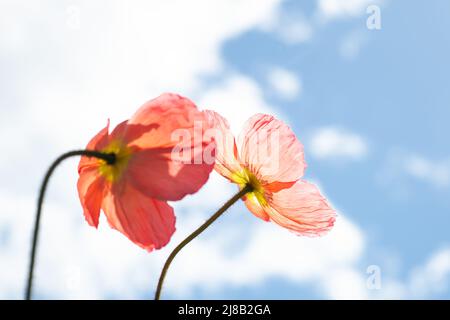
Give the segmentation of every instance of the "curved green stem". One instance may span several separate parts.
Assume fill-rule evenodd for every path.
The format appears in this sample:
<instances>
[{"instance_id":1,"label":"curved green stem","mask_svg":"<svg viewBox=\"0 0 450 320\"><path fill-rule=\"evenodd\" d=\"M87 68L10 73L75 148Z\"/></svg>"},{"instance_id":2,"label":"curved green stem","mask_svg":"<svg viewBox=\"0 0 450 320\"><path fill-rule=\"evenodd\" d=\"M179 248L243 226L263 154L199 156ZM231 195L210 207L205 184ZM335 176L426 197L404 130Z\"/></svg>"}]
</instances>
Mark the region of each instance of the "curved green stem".
<instances>
[{"instance_id":1,"label":"curved green stem","mask_svg":"<svg viewBox=\"0 0 450 320\"><path fill-rule=\"evenodd\" d=\"M177 254L189 243L199 235L207 228L225 212L229 208L236 202L248 193L252 191L254 187L247 185L229 200L212 216L201 226L197 229L178 245L172 252L169 256L165 263L159 278L158 284L155 295L155 300L159 300L161 293L164 280L167 272L171 263L174 259Z\"/></svg>"},{"instance_id":2,"label":"curved green stem","mask_svg":"<svg viewBox=\"0 0 450 320\"><path fill-rule=\"evenodd\" d=\"M105 161L111 165L115 163L116 159L115 155L108 153L108 154L93 150L77 150L75 151L67 152L56 159L53 163L48 169L40 188L35 221L34 228L32 243L32 247L28 272L27 287L26 285L25 299L30 301L32 293L32 286L33 276L37 246L37 242L39 231L41 214L45 192L49 182L51 176L54 171L59 164L66 159L75 156L79 156L94 157Z\"/></svg>"}]
</instances>

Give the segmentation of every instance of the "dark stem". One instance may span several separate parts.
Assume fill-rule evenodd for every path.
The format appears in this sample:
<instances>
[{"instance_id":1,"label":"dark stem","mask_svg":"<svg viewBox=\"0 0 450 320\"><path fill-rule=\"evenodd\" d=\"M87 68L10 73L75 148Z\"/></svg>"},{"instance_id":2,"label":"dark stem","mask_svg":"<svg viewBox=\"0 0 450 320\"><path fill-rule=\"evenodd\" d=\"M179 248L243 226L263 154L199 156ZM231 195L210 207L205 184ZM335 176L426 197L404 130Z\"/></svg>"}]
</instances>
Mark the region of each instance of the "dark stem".
<instances>
[{"instance_id":1,"label":"dark stem","mask_svg":"<svg viewBox=\"0 0 450 320\"><path fill-rule=\"evenodd\" d=\"M159 300L164 280L169 267L171 263L174 259L177 254L189 243L195 238L199 235L207 228L216 220L229 208L237 201L247 194L247 193L252 191L254 187L247 185L229 200L212 216L201 226L197 229L178 245L172 252L169 256L165 263L159 278L157 289L155 295L155 300Z\"/></svg>"},{"instance_id":2,"label":"dark stem","mask_svg":"<svg viewBox=\"0 0 450 320\"><path fill-rule=\"evenodd\" d=\"M97 151L91 150L77 150L75 151L67 152L55 160L48 170L41 185L39 195L37 207L37 211L35 220L30 260L25 298L27 300L31 300L32 288L33 274L35 262L35 258L37 246L37 242L40 224L40 220L42 209L45 192L49 182L51 176L53 172L60 163L66 159L75 156L79 156L94 157L105 161L111 165L115 163L116 159L115 154L108 154Z\"/></svg>"}]
</instances>

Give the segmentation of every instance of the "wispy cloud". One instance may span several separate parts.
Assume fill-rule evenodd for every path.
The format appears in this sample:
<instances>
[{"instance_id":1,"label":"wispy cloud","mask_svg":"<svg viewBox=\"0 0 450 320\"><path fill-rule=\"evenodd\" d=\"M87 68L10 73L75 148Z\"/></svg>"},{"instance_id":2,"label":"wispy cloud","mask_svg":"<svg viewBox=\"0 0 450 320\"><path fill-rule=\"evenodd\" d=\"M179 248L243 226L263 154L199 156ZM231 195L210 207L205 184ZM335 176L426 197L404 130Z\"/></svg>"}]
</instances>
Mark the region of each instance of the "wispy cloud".
<instances>
[{"instance_id":1,"label":"wispy cloud","mask_svg":"<svg viewBox=\"0 0 450 320\"><path fill-rule=\"evenodd\" d=\"M343 18L354 17L360 15L364 15L366 12L366 8L371 4L379 3L381 1L367 0L318 0L318 14L326 20L340 19Z\"/></svg>"},{"instance_id":2,"label":"wispy cloud","mask_svg":"<svg viewBox=\"0 0 450 320\"><path fill-rule=\"evenodd\" d=\"M279 10L272 17L272 19L266 21L261 27L264 31L271 32L276 35L279 39L287 45L294 45L306 42L313 36L313 26L303 13L297 11L293 12L283 11L279 6Z\"/></svg>"},{"instance_id":3,"label":"wispy cloud","mask_svg":"<svg viewBox=\"0 0 450 320\"><path fill-rule=\"evenodd\" d=\"M417 266L406 272L408 274L403 281L394 278L390 278L383 282L382 289L380 292L374 292L374 298L401 299L431 299L435 297L449 292L450 288L449 284L450 278L450 247L445 246L432 253L428 259L421 265Z\"/></svg>"},{"instance_id":4,"label":"wispy cloud","mask_svg":"<svg viewBox=\"0 0 450 320\"><path fill-rule=\"evenodd\" d=\"M276 94L280 97L287 100L291 100L297 98L301 94L302 90L302 81L299 76L295 73L280 67L275 67L270 70L267 75L267 81L269 85Z\"/></svg>"},{"instance_id":5,"label":"wispy cloud","mask_svg":"<svg viewBox=\"0 0 450 320\"><path fill-rule=\"evenodd\" d=\"M355 58L359 55L361 50L368 40L366 34L358 30L356 30L349 33L341 40L339 48L339 52L342 57L347 60L351 60Z\"/></svg>"},{"instance_id":6,"label":"wispy cloud","mask_svg":"<svg viewBox=\"0 0 450 320\"><path fill-rule=\"evenodd\" d=\"M319 159L338 159L359 160L365 157L368 152L368 146L366 141L362 136L339 127L324 127L316 130L310 138L308 146L313 156Z\"/></svg>"},{"instance_id":7,"label":"wispy cloud","mask_svg":"<svg viewBox=\"0 0 450 320\"><path fill-rule=\"evenodd\" d=\"M378 181L383 185L394 184L398 187L393 188L398 191L401 190L404 195L408 194L412 191L411 188L418 185L430 186L438 190L445 191L450 185L450 158L441 158L439 159L433 158L428 155L414 152L396 149L388 152L386 161L378 175ZM417 182L413 185L411 182Z\"/></svg>"},{"instance_id":8,"label":"wispy cloud","mask_svg":"<svg viewBox=\"0 0 450 320\"><path fill-rule=\"evenodd\" d=\"M366 297L364 277L357 267L365 248L365 239L361 230L341 214L334 229L326 236L321 238L299 237L272 223L266 223L256 218L240 203L203 235L197 239L176 258L168 275L165 290L166 295L179 298L192 297L195 290L219 296L224 287L242 288L260 285L274 276L301 285L310 285L325 296L331 298ZM200 193L176 204L178 214L177 231L167 249L149 254L135 246L119 233L109 228L105 220L101 218L99 230L89 227L84 221L79 207L66 205L76 201L76 195L67 195L64 199L47 201L42 232L35 283L37 296L47 298L130 298L151 297L161 266L171 249L218 207L217 189L225 200L233 191L228 182L215 174L212 179ZM11 234L0 243L0 255L2 266L0 296L4 298L19 298L22 292L28 244L31 221L27 218L34 209L34 197L19 198L13 194L1 191L0 200L4 206L6 214L0 216L0 225L9 227ZM202 205L192 206L192 202Z\"/></svg>"},{"instance_id":9,"label":"wispy cloud","mask_svg":"<svg viewBox=\"0 0 450 320\"><path fill-rule=\"evenodd\" d=\"M435 161L431 160L419 155L413 155L404 159L404 169L407 174L416 179L427 182L437 187L446 187L450 185L450 160L444 161Z\"/></svg>"},{"instance_id":10,"label":"wispy cloud","mask_svg":"<svg viewBox=\"0 0 450 320\"><path fill-rule=\"evenodd\" d=\"M251 116L256 113L270 113L276 115L278 110L265 101L262 88L253 80L246 76L239 74L229 74L215 86L211 87L199 96L199 104L204 108L211 109L220 112L229 122L231 127L235 134L239 133L244 123Z\"/></svg>"},{"instance_id":11,"label":"wispy cloud","mask_svg":"<svg viewBox=\"0 0 450 320\"><path fill-rule=\"evenodd\" d=\"M450 273L450 248L444 248L435 252L434 252L425 265L414 270L411 277L410 289L413 297L425 297L444 292L449 289Z\"/></svg>"}]
</instances>

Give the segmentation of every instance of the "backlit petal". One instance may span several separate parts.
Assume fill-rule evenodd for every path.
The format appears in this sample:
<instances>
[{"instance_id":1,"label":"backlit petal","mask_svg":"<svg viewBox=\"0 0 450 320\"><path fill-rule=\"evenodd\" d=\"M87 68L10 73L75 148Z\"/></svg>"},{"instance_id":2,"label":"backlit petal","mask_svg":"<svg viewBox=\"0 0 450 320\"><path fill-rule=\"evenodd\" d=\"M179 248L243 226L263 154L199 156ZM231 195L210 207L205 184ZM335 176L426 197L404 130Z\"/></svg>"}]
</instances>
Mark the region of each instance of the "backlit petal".
<instances>
[{"instance_id":1,"label":"backlit petal","mask_svg":"<svg viewBox=\"0 0 450 320\"><path fill-rule=\"evenodd\" d=\"M107 145L108 141L108 133L110 121L108 120L106 127L104 128L92 138L86 147L87 150L95 150L100 151ZM92 157L88 157L82 156L79 163L78 170L79 174L84 168L98 167L98 159Z\"/></svg>"},{"instance_id":2,"label":"backlit petal","mask_svg":"<svg viewBox=\"0 0 450 320\"><path fill-rule=\"evenodd\" d=\"M142 150L132 155L128 164L127 174L130 182L137 189L146 195L161 200L173 201L179 200L188 194L196 193L207 181L214 166L214 161L210 164L204 163L194 164L196 163L186 163L173 157L171 148L157 148L155 149Z\"/></svg>"},{"instance_id":3,"label":"backlit petal","mask_svg":"<svg viewBox=\"0 0 450 320\"><path fill-rule=\"evenodd\" d=\"M289 127L282 122L269 115L258 114L251 117L246 123L238 139L238 147L241 162L254 174L263 182L271 183L275 181L282 182L289 182L298 180L303 175L306 164L304 160L303 146Z\"/></svg>"},{"instance_id":4,"label":"backlit petal","mask_svg":"<svg viewBox=\"0 0 450 320\"><path fill-rule=\"evenodd\" d=\"M98 226L100 210L104 192L104 188L105 184L104 179L100 175L98 169L94 167L91 168L83 169L79 177L77 185L79 196L83 209L85 218L89 225L96 227Z\"/></svg>"},{"instance_id":5,"label":"backlit petal","mask_svg":"<svg viewBox=\"0 0 450 320\"><path fill-rule=\"evenodd\" d=\"M127 133L128 130L127 129L128 120L125 120L117 125L112 131L109 136L109 141L115 141L113 140L124 142L122 143L126 143L125 137Z\"/></svg>"},{"instance_id":6,"label":"backlit petal","mask_svg":"<svg viewBox=\"0 0 450 320\"><path fill-rule=\"evenodd\" d=\"M149 251L159 249L167 244L175 230L175 216L172 208L165 202L150 198L141 193L128 183L112 185L106 193L102 206L104 212L111 227L119 231L129 238L132 242Z\"/></svg>"},{"instance_id":7,"label":"backlit petal","mask_svg":"<svg viewBox=\"0 0 450 320\"><path fill-rule=\"evenodd\" d=\"M143 136L152 132L160 126L156 124L145 125L135 124L130 124L128 120L117 125L111 133L109 137L109 141L114 141L118 142L123 145L127 145L132 144L137 140Z\"/></svg>"},{"instance_id":8,"label":"backlit petal","mask_svg":"<svg viewBox=\"0 0 450 320\"><path fill-rule=\"evenodd\" d=\"M252 213L257 217L265 221L269 221L270 219L269 215L265 212L263 208L254 195L250 193L243 199L245 204L251 213Z\"/></svg>"},{"instance_id":9,"label":"backlit petal","mask_svg":"<svg viewBox=\"0 0 450 320\"><path fill-rule=\"evenodd\" d=\"M216 147L216 161L215 170L223 176L231 180L234 175L241 170L241 167L238 160L237 149L234 136L232 134L227 120L217 113L210 110L206 110L205 113L215 139Z\"/></svg>"},{"instance_id":10,"label":"backlit petal","mask_svg":"<svg viewBox=\"0 0 450 320\"><path fill-rule=\"evenodd\" d=\"M334 223L336 214L325 199L320 193L317 187L312 184L305 181L300 180L290 188L284 189L278 192L267 194L268 206L266 210L272 220L276 223L300 235L315 236L324 234L331 229Z\"/></svg>"},{"instance_id":11,"label":"backlit petal","mask_svg":"<svg viewBox=\"0 0 450 320\"><path fill-rule=\"evenodd\" d=\"M127 124L150 128L149 132L140 136L137 140L133 141L133 145L143 148L156 147L167 147L176 145L179 141L176 138L178 134L189 133L190 137L188 142L194 141L194 125L202 126L204 121L203 114L197 108L193 102L186 98L175 94L166 93L142 105Z\"/></svg>"}]
</instances>

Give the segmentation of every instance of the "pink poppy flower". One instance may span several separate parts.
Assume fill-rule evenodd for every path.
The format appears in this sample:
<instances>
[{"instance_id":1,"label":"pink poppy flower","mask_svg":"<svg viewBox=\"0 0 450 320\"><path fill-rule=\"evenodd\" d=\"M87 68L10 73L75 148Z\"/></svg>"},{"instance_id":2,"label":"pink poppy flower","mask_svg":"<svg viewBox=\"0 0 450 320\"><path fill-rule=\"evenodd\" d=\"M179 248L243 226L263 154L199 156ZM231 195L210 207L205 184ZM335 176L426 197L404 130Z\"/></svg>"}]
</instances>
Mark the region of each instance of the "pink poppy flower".
<instances>
[{"instance_id":1,"label":"pink poppy flower","mask_svg":"<svg viewBox=\"0 0 450 320\"><path fill-rule=\"evenodd\" d=\"M94 227L98 227L100 210L103 211L111 227L121 232L137 245L149 251L160 248L167 244L175 230L175 216L172 208L166 201L179 200L188 194L195 193L207 181L214 164L202 162L186 161L191 160L211 142L204 139L203 130L208 128L197 127L196 123L205 123L205 117L190 100L174 94L164 94L146 103L136 112L132 118L120 124L109 134L109 124L89 142L86 149L115 154L115 164L109 164L105 161L94 158L82 157L79 164L78 192L87 222ZM178 129L188 133L189 138L183 141L185 147L189 147L188 159L178 159L173 156L172 149L181 142L175 140L172 135Z\"/></svg>"},{"instance_id":2,"label":"pink poppy flower","mask_svg":"<svg viewBox=\"0 0 450 320\"><path fill-rule=\"evenodd\" d=\"M244 198L247 208L256 216L265 221L272 221L299 235L315 236L322 235L331 229L334 223L336 214L327 201L320 193L317 187L307 181L301 180L306 166L304 158L303 146L288 126L282 122L269 115L259 114L252 116L246 123L242 132L236 142L225 119L213 111L206 111L211 125L215 127L217 131L215 136L217 145L215 170L220 174L243 189L247 185L251 186L253 191L247 194Z\"/></svg>"}]
</instances>

